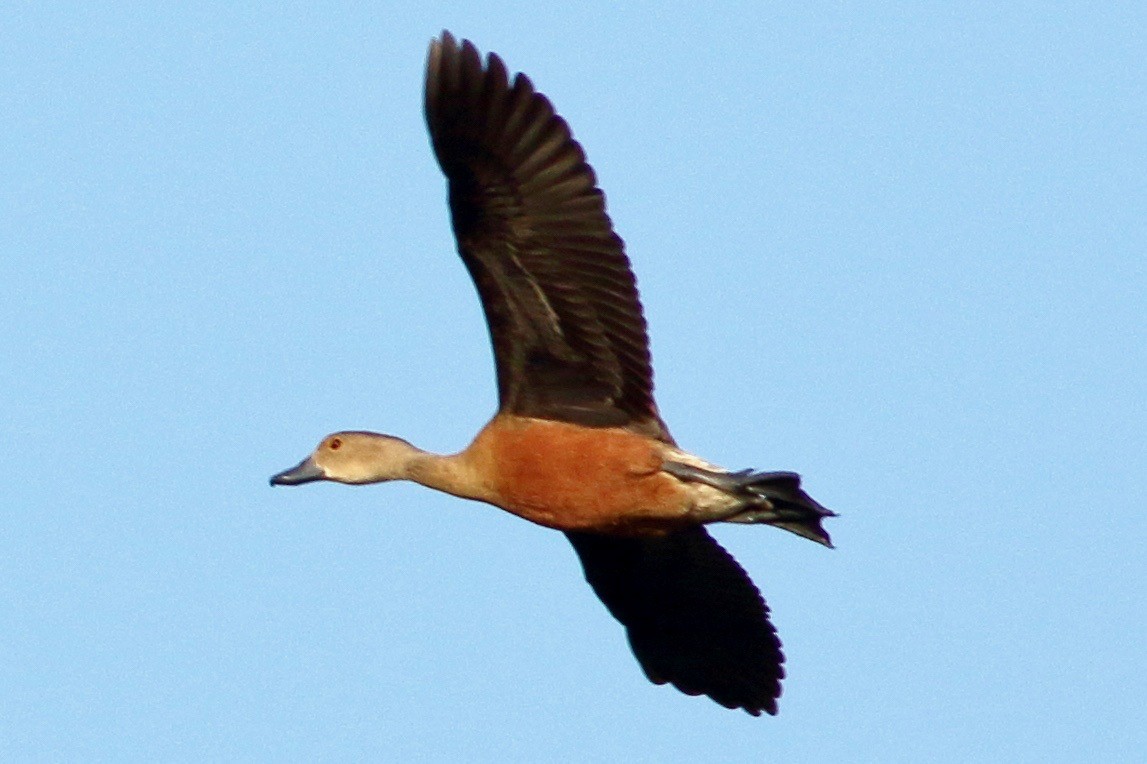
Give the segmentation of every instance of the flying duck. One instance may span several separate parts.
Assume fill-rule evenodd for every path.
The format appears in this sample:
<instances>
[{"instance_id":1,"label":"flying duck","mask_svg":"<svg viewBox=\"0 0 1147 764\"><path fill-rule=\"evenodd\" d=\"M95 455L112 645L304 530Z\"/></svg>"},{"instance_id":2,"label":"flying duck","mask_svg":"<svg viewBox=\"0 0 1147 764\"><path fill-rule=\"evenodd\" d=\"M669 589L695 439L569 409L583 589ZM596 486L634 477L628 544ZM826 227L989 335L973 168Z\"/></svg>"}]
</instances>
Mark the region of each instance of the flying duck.
<instances>
[{"instance_id":1,"label":"flying duck","mask_svg":"<svg viewBox=\"0 0 1147 764\"><path fill-rule=\"evenodd\" d=\"M270 478L273 485L296 485L322 479L355 485L406 479L466 499L484 502L566 535L581 562L586 579L611 614L626 627L629 643L648 679L753 715L775 714L784 671L781 645L760 593L740 565L709 534L704 525L720 522L769 524L831 547L821 519L836 515L808 496L795 472L728 471L678 448L655 405L646 324L623 243L613 229L595 175L567 124L525 75L509 76L503 60L445 32L430 44L425 81L425 114L435 156L448 181L448 201L459 252L478 290L493 346L499 402L498 411L467 448L454 455L434 455L393 436L360 430L329 434L303 462Z\"/></svg>"}]
</instances>

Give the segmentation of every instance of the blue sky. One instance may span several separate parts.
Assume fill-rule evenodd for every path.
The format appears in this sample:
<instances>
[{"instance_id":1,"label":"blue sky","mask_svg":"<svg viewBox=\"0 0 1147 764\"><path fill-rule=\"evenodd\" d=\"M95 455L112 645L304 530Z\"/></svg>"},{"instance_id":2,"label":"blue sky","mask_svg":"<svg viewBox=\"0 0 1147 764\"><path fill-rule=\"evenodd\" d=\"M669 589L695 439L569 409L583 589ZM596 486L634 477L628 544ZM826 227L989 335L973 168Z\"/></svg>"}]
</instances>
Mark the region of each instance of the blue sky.
<instances>
[{"instance_id":1,"label":"blue sky","mask_svg":"<svg viewBox=\"0 0 1147 764\"><path fill-rule=\"evenodd\" d=\"M0 757L6 760L254 760L748 761L1108 761L1137 759L1147 746L1145 493L1147 340L1147 16L1138 4L806 3L797 8L687 4L383 3L300 5L23 4L0 11L0 323L0 459L8 476L0 507ZM495 408L492 364L477 299L453 248L442 181L428 145L419 102L426 43L444 27L497 53L551 97L587 150L636 269L650 322L661 409L682 446L727 466L800 470L812 495L836 511L833 552L765 527L714 529L762 588L786 646L789 673L779 717L756 719L647 683L562 537L494 510L406 485L272 489L265 482L335 428L381 429L440 452L461 449Z\"/></svg>"}]
</instances>

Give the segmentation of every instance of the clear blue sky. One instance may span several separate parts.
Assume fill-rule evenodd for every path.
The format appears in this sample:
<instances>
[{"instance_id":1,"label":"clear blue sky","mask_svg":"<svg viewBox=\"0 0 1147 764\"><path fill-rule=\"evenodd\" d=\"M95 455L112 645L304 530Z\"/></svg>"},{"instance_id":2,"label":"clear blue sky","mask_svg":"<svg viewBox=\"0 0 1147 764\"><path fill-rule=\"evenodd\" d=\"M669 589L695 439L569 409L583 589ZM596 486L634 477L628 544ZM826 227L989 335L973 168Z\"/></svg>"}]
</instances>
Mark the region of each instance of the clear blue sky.
<instances>
[{"instance_id":1,"label":"clear blue sky","mask_svg":"<svg viewBox=\"0 0 1147 764\"><path fill-rule=\"evenodd\" d=\"M16 4L0 12L0 463L0 759L11 760L211 760L808 761L1135 761L1147 748L1147 551L1147 222L1147 19L1140 3L805 3L800 6L578 3L196 4ZM647 683L562 537L494 510L409 486L269 488L266 477L298 460L330 429L375 428L442 452L462 448L495 408L492 363L476 297L452 246L443 186L422 125L421 90L426 43L444 27L499 53L551 97L588 151L639 276L651 329L661 408L682 446L728 466L800 470L812 495L837 511L834 552L766 527L714 529L766 593L787 649L789 674L778 718L754 719Z\"/></svg>"}]
</instances>

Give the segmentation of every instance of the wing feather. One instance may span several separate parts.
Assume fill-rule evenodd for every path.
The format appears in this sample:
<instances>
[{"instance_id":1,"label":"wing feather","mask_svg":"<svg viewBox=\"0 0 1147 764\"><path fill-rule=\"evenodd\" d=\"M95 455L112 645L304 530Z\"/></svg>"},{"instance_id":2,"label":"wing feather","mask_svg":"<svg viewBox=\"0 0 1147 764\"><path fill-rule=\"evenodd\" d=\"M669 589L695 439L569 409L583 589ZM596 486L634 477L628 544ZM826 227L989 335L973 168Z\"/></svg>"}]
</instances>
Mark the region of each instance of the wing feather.
<instances>
[{"instance_id":1,"label":"wing feather","mask_svg":"<svg viewBox=\"0 0 1147 764\"><path fill-rule=\"evenodd\" d=\"M503 62L493 53L483 61L475 46L445 33L430 45L424 106L434 151L448 182L452 221L461 256L475 283L486 314L494 350L501 411L596 426L628 426L668 440L653 399L651 365L646 328L632 270L605 209L605 201L583 151L545 96L521 73L511 79Z\"/></svg>"},{"instance_id":2,"label":"wing feather","mask_svg":"<svg viewBox=\"0 0 1147 764\"><path fill-rule=\"evenodd\" d=\"M630 644L647 677L657 684L670 683L689 695L706 695L728 708L742 708L754 715L776 713L784 672L782 647L760 593L739 564L701 526L658 537L631 538L579 533L567 533L582 563L586 578L612 615L626 627Z\"/></svg>"}]
</instances>

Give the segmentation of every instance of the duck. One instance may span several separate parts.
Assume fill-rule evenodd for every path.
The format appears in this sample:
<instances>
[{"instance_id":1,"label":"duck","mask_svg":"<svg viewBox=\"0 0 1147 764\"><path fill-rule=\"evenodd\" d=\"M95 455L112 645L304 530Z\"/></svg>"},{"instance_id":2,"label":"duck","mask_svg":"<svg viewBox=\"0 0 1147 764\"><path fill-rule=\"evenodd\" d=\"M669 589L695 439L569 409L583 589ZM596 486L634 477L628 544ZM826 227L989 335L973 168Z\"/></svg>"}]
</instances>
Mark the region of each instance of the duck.
<instances>
[{"instance_id":1,"label":"duck","mask_svg":"<svg viewBox=\"0 0 1147 764\"><path fill-rule=\"evenodd\" d=\"M630 647L648 680L754 715L777 714L785 657L764 598L742 567L706 530L713 523L768 524L832 548L821 521L835 515L804 492L799 474L787 471L727 470L680 449L655 405L647 326L629 259L607 213L605 199L583 149L551 103L523 73L511 77L503 59L445 31L430 43L425 73L424 110L434 155L447 180L449 210L459 253L477 289L494 351L498 410L464 450L448 455L429 453L393 435L357 430L330 433L302 462L271 477L271 485L294 486L319 480L358 485L403 480L498 508L567 536L592 590L626 631Z\"/></svg>"}]
</instances>

